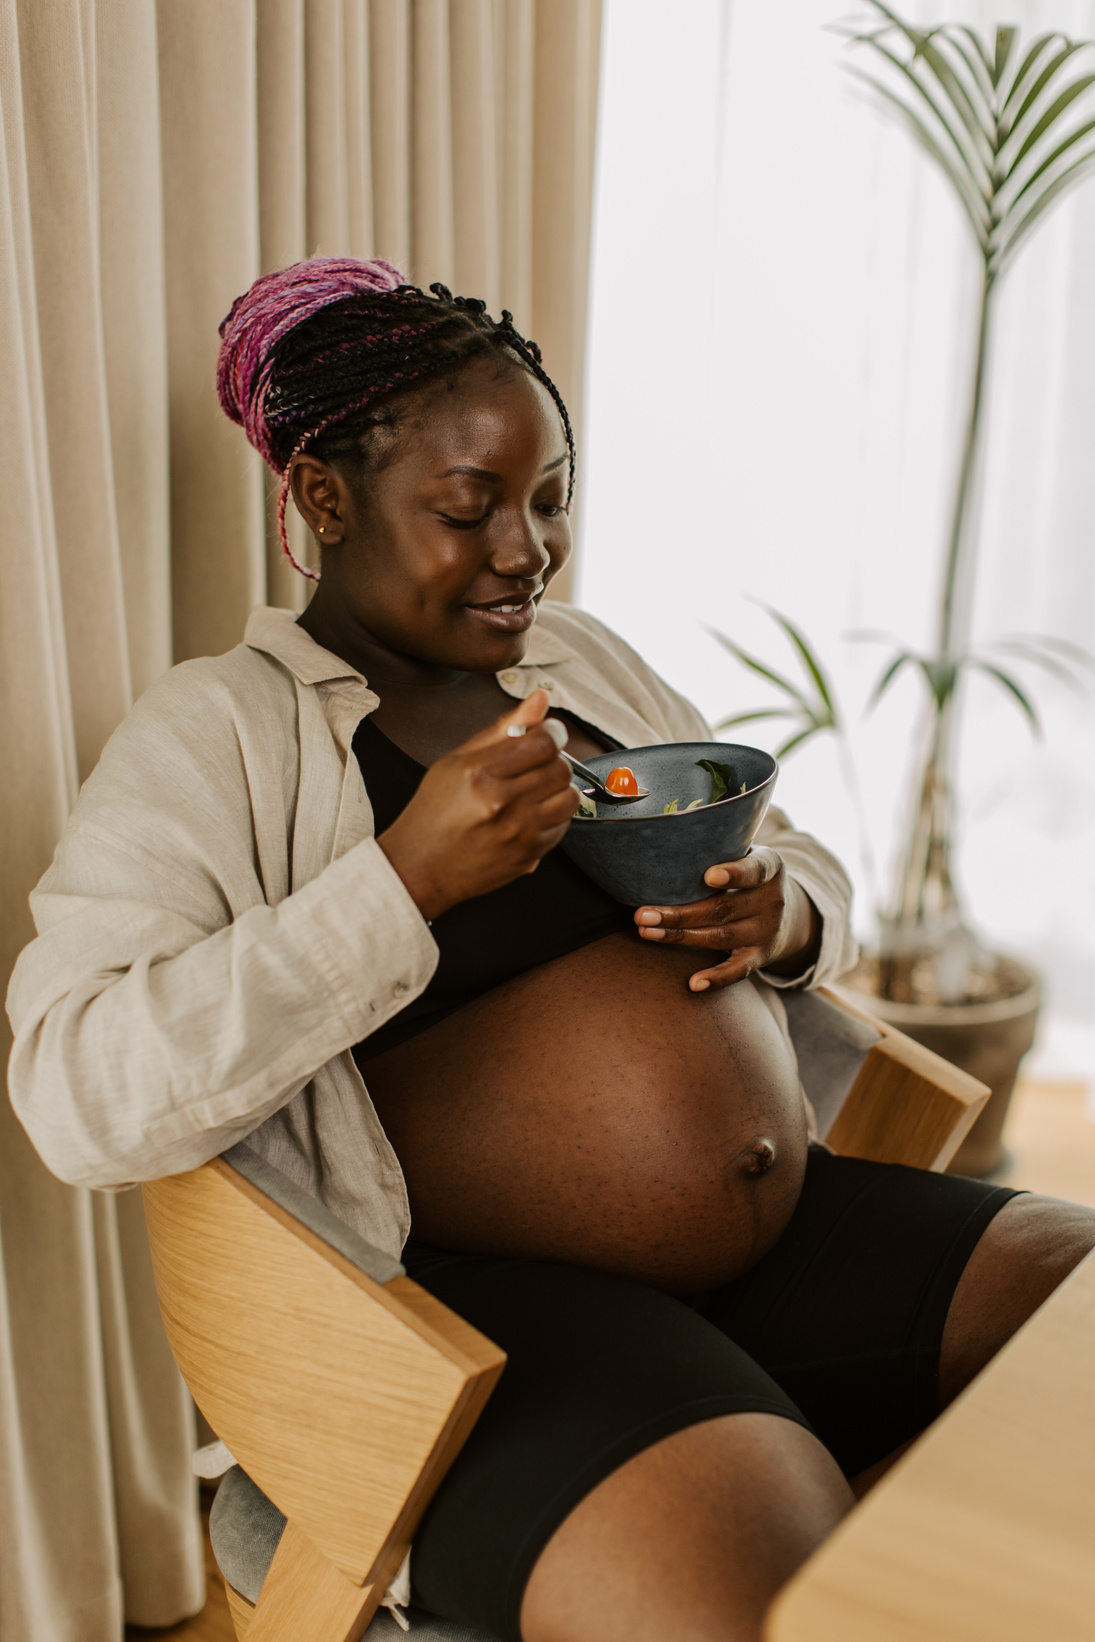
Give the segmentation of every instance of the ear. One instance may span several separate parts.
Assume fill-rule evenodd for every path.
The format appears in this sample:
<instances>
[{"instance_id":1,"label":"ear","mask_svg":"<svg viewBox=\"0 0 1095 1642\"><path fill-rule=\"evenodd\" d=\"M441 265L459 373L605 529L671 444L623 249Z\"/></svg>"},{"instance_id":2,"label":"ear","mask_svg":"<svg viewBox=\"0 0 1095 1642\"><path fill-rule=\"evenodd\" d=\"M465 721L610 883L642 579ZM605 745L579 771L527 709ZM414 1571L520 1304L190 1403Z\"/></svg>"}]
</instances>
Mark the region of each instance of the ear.
<instances>
[{"instance_id":1,"label":"ear","mask_svg":"<svg viewBox=\"0 0 1095 1642\"><path fill-rule=\"evenodd\" d=\"M290 487L297 510L322 547L340 544L343 540L348 497L345 482L330 465L306 452L296 458L290 477Z\"/></svg>"}]
</instances>

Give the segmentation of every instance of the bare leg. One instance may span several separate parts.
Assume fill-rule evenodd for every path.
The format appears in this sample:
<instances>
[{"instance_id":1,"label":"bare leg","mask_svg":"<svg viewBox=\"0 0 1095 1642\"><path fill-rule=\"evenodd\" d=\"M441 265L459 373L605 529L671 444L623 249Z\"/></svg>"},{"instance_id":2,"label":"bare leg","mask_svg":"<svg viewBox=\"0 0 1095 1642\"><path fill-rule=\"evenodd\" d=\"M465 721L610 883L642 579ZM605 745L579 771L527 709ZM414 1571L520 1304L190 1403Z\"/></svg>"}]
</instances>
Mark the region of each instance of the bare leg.
<instances>
[{"instance_id":1,"label":"bare leg","mask_svg":"<svg viewBox=\"0 0 1095 1642\"><path fill-rule=\"evenodd\" d=\"M820 1443L800 1426L771 1414L740 1414L721 1417L677 1432L638 1455L608 1477L563 1521L536 1563L522 1603L521 1628L524 1642L703 1642L759 1642L766 1609L781 1586L851 1508L853 1497L836 1463Z\"/></svg>"},{"instance_id":2,"label":"bare leg","mask_svg":"<svg viewBox=\"0 0 1095 1642\"><path fill-rule=\"evenodd\" d=\"M1095 1209L1034 1195L1022 1195L1008 1202L989 1224L974 1251L953 1296L943 1334L939 1378L940 1404L945 1408L1095 1246Z\"/></svg>"}]
</instances>

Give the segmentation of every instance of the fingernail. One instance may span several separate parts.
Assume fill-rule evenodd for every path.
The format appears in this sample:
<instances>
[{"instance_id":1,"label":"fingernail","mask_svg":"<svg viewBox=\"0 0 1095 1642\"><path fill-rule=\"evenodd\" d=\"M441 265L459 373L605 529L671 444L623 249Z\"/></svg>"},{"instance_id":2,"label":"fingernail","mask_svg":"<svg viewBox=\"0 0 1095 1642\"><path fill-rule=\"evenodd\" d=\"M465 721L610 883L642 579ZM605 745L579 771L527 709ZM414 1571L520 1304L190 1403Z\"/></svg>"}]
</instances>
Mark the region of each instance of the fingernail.
<instances>
[{"instance_id":1,"label":"fingernail","mask_svg":"<svg viewBox=\"0 0 1095 1642\"><path fill-rule=\"evenodd\" d=\"M653 910L644 910L638 913L638 922L642 925L656 926L662 924L662 915L659 911Z\"/></svg>"},{"instance_id":2,"label":"fingernail","mask_svg":"<svg viewBox=\"0 0 1095 1642\"><path fill-rule=\"evenodd\" d=\"M661 928L648 928L644 927L639 930L643 938L655 940L664 938L666 931Z\"/></svg>"},{"instance_id":3,"label":"fingernail","mask_svg":"<svg viewBox=\"0 0 1095 1642\"><path fill-rule=\"evenodd\" d=\"M709 981L700 977L692 977L689 984L692 991L703 991L709 989L710 983Z\"/></svg>"},{"instance_id":4,"label":"fingernail","mask_svg":"<svg viewBox=\"0 0 1095 1642\"><path fill-rule=\"evenodd\" d=\"M725 869L719 868L717 869L710 869L705 875L705 882L712 887L721 887L730 882L730 875Z\"/></svg>"},{"instance_id":5,"label":"fingernail","mask_svg":"<svg viewBox=\"0 0 1095 1642\"><path fill-rule=\"evenodd\" d=\"M527 732L527 727L521 724L511 724L507 729L507 736L516 738L524 736Z\"/></svg>"}]
</instances>

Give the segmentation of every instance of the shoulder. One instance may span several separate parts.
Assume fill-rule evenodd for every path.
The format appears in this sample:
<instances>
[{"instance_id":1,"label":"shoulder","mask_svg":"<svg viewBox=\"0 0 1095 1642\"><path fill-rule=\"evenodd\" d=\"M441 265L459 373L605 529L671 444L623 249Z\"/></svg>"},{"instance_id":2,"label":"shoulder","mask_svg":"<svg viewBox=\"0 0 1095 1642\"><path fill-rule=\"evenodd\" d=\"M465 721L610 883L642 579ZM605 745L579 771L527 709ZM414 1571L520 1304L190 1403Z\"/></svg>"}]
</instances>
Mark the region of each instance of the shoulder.
<instances>
[{"instance_id":1,"label":"shoulder","mask_svg":"<svg viewBox=\"0 0 1095 1642\"><path fill-rule=\"evenodd\" d=\"M129 804L172 810L215 806L235 796L246 806L249 772L257 759L274 764L296 759L297 721L295 682L286 669L270 657L242 644L221 656L195 659L176 665L145 691L109 739L98 764L85 783L77 805L77 819L86 820L94 813L100 821Z\"/></svg>"}]
</instances>

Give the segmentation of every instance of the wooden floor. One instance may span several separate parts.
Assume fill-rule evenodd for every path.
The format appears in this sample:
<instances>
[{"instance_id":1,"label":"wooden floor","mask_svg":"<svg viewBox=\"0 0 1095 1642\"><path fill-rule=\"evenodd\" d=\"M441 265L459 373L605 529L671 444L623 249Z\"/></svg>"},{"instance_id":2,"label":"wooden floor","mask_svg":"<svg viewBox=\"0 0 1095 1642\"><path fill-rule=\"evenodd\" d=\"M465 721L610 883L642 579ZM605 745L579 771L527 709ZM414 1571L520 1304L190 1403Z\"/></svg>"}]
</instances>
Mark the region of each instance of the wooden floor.
<instances>
[{"instance_id":1,"label":"wooden floor","mask_svg":"<svg viewBox=\"0 0 1095 1642\"><path fill-rule=\"evenodd\" d=\"M1095 1206L1095 1123L1086 1115L1084 1087L1081 1083L1022 1083L1016 1092L1006 1138L1012 1161L1001 1182ZM164 1631L127 1627L126 1642L157 1638L169 1639L173 1642L236 1642L222 1583L205 1537L209 1594L205 1609L194 1619Z\"/></svg>"}]
</instances>

